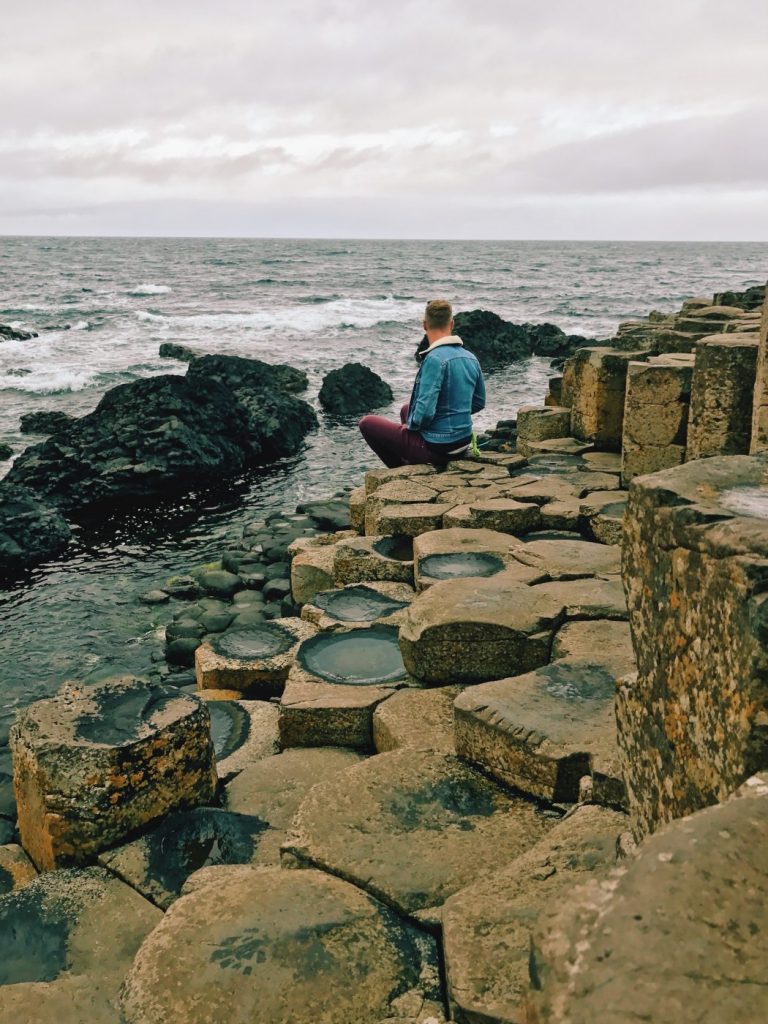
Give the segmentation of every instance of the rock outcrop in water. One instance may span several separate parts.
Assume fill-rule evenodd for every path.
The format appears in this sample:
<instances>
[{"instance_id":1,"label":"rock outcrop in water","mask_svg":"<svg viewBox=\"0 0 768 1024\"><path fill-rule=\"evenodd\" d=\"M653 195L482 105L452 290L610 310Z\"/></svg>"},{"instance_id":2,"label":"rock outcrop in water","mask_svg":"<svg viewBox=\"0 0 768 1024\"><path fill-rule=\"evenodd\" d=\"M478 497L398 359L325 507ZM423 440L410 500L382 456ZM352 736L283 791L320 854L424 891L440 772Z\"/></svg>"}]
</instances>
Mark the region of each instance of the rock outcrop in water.
<instances>
[{"instance_id":1,"label":"rock outcrop in water","mask_svg":"<svg viewBox=\"0 0 768 1024\"><path fill-rule=\"evenodd\" d=\"M324 376L319 395L320 403L327 412L337 416L360 414L385 405L393 400L392 388L377 374L361 363L352 362L330 372Z\"/></svg>"},{"instance_id":2,"label":"rock outcrop in water","mask_svg":"<svg viewBox=\"0 0 768 1024\"><path fill-rule=\"evenodd\" d=\"M0 324L0 342L8 340L29 340L38 336L36 332L29 332L17 329L7 324Z\"/></svg>"},{"instance_id":3,"label":"rock outcrop in water","mask_svg":"<svg viewBox=\"0 0 768 1024\"><path fill-rule=\"evenodd\" d=\"M58 511L41 501L25 487L3 481L0 485L0 575L25 569L60 553L68 544L71 534L67 523Z\"/></svg>"},{"instance_id":4,"label":"rock outcrop in water","mask_svg":"<svg viewBox=\"0 0 768 1024\"><path fill-rule=\"evenodd\" d=\"M75 422L75 418L63 412L51 410L53 411L40 411L28 413L21 416L20 421L20 433L25 434L46 434L51 435L65 429Z\"/></svg>"}]
</instances>

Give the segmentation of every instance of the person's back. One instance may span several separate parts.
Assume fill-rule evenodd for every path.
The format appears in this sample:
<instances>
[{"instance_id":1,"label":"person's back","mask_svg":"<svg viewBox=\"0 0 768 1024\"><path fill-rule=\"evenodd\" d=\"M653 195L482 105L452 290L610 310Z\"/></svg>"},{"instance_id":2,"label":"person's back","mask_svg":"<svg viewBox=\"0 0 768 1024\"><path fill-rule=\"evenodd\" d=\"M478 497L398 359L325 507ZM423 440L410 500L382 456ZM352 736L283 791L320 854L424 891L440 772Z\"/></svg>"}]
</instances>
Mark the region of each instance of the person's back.
<instances>
[{"instance_id":1,"label":"person's back","mask_svg":"<svg viewBox=\"0 0 768 1024\"><path fill-rule=\"evenodd\" d=\"M376 416L366 416L360 422L361 432L370 446L388 466L422 463L442 464L468 450L472 439L472 415L485 407L485 389L481 368L475 356L464 349L461 339L452 333L454 324L451 306L446 300L434 300L427 305L423 325L429 345L420 354L421 363L414 385L410 401L401 411L401 425Z\"/></svg>"}]
</instances>

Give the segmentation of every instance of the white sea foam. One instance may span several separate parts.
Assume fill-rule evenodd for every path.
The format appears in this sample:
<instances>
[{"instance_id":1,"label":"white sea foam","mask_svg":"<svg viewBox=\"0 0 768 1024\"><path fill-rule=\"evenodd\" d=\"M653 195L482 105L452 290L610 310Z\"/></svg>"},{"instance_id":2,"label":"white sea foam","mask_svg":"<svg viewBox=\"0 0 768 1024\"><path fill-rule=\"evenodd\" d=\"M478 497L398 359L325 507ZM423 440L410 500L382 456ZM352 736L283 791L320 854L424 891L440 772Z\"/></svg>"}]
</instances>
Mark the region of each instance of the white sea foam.
<instances>
[{"instance_id":1,"label":"white sea foam","mask_svg":"<svg viewBox=\"0 0 768 1024\"><path fill-rule=\"evenodd\" d=\"M134 288L128 290L128 294L132 296L141 296L156 295L169 293L173 290L170 286L151 283L144 283L138 285Z\"/></svg>"},{"instance_id":2,"label":"white sea foam","mask_svg":"<svg viewBox=\"0 0 768 1024\"><path fill-rule=\"evenodd\" d=\"M30 393L43 394L49 394L68 393L85 389L93 383L95 375L92 371L64 369L45 369L35 370L30 374L21 377L7 374L0 374L0 391L7 390Z\"/></svg>"}]
</instances>

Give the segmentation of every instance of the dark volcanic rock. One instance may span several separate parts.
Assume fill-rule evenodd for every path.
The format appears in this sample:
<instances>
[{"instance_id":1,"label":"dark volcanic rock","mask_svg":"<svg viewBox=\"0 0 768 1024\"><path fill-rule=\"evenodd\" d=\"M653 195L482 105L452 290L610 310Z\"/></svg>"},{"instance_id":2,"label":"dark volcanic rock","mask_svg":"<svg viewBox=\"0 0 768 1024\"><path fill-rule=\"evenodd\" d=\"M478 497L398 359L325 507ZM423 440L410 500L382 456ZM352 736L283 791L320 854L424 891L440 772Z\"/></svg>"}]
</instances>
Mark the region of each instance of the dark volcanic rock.
<instances>
[{"instance_id":1,"label":"dark volcanic rock","mask_svg":"<svg viewBox=\"0 0 768 1024\"><path fill-rule=\"evenodd\" d=\"M6 324L0 324L0 341L11 340L28 340L37 336L37 332L29 332L16 329Z\"/></svg>"},{"instance_id":2,"label":"dark volcanic rock","mask_svg":"<svg viewBox=\"0 0 768 1024\"><path fill-rule=\"evenodd\" d=\"M361 363L351 362L325 375L319 395L320 403L326 411L339 416L363 413L387 404L394 398L391 388L382 378Z\"/></svg>"},{"instance_id":3,"label":"dark volcanic rock","mask_svg":"<svg viewBox=\"0 0 768 1024\"><path fill-rule=\"evenodd\" d=\"M522 325L531 342L533 353L537 355L556 357L570 355L578 348L592 344L589 340L579 335L568 335L560 328L553 324L544 322L540 324L526 323Z\"/></svg>"},{"instance_id":4,"label":"dark volcanic rock","mask_svg":"<svg viewBox=\"0 0 768 1024\"><path fill-rule=\"evenodd\" d=\"M455 332L462 340L467 348L474 353L484 368L525 358L531 355L532 347L527 333L523 327L504 320L493 312L480 310L455 314Z\"/></svg>"},{"instance_id":5,"label":"dark volcanic rock","mask_svg":"<svg viewBox=\"0 0 768 1024\"><path fill-rule=\"evenodd\" d=\"M39 500L24 487L3 481L0 485L0 574L17 571L59 554L66 546L70 537L70 529L59 513Z\"/></svg>"},{"instance_id":6,"label":"dark volcanic rock","mask_svg":"<svg viewBox=\"0 0 768 1024\"><path fill-rule=\"evenodd\" d=\"M713 304L739 307L745 310L756 310L761 308L766 296L766 285L758 285L749 287L742 292L728 291L721 293L716 293L713 298Z\"/></svg>"},{"instance_id":7,"label":"dark volcanic rock","mask_svg":"<svg viewBox=\"0 0 768 1024\"><path fill-rule=\"evenodd\" d=\"M201 353L196 352L187 346L171 342L164 342L159 347L159 356L162 358L168 358L175 359L186 362L190 362L195 359L200 357Z\"/></svg>"},{"instance_id":8,"label":"dark volcanic rock","mask_svg":"<svg viewBox=\"0 0 768 1024\"><path fill-rule=\"evenodd\" d=\"M0 441L0 461L6 461L12 457L13 451L10 445Z\"/></svg>"},{"instance_id":9,"label":"dark volcanic rock","mask_svg":"<svg viewBox=\"0 0 768 1024\"><path fill-rule=\"evenodd\" d=\"M22 415L20 419L20 430L22 434L55 434L66 428L75 422L75 418L63 412L57 411L38 411Z\"/></svg>"},{"instance_id":10,"label":"dark volcanic rock","mask_svg":"<svg viewBox=\"0 0 768 1024\"><path fill-rule=\"evenodd\" d=\"M192 362L187 376L165 375L123 384L106 393L93 413L74 421L50 439L27 449L13 466L8 480L23 484L64 511L73 511L109 501L141 500L180 490L239 472L247 466L297 452L306 433L317 424L312 407L284 391L300 387L305 375L291 368L228 356L203 356Z\"/></svg>"}]
</instances>

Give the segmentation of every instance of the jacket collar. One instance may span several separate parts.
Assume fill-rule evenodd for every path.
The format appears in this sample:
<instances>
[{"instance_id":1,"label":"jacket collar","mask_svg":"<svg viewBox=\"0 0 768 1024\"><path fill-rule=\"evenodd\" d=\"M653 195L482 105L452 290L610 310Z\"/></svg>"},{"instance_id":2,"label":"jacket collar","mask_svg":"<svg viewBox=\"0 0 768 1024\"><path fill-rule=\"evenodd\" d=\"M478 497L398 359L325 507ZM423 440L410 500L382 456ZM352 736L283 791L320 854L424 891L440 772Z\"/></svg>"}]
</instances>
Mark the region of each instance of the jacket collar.
<instances>
[{"instance_id":1,"label":"jacket collar","mask_svg":"<svg viewBox=\"0 0 768 1024\"><path fill-rule=\"evenodd\" d=\"M420 353L420 358L424 358L428 354L438 347L448 345L454 345L463 346L463 342L461 338L455 335L450 335L439 339L431 344L431 345Z\"/></svg>"}]
</instances>

